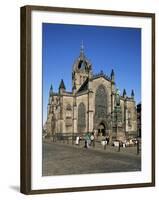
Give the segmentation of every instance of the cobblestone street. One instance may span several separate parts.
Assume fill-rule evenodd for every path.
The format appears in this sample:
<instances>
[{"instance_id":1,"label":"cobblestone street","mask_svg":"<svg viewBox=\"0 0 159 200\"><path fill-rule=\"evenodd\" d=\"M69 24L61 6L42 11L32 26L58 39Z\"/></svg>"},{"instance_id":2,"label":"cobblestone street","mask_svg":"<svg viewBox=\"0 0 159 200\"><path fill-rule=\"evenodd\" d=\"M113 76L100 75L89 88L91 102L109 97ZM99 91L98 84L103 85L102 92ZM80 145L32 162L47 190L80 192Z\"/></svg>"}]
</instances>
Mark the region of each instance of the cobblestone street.
<instances>
[{"instance_id":1,"label":"cobblestone street","mask_svg":"<svg viewBox=\"0 0 159 200\"><path fill-rule=\"evenodd\" d=\"M60 142L43 142L43 166L42 175L45 176L57 175L78 174L101 173L118 172L141 171L141 155L136 155L136 148L132 147L126 148L121 148L119 153L117 147L107 146L105 151L100 144L96 144L95 148L92 147L88 149L83 148L83 144L77 146Z\"/></svg>"}]
</instances>

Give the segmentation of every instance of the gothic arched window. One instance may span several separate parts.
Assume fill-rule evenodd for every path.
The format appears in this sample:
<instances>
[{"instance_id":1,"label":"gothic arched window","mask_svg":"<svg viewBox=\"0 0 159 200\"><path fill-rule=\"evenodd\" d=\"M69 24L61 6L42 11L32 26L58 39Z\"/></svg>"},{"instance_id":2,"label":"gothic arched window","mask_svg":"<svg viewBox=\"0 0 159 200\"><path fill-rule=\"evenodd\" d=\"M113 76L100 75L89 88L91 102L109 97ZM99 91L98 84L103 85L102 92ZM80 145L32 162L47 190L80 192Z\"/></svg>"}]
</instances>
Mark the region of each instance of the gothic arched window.
<instances>
[{"instance_id":1,"label":"gothic arched window","mask_svg":"<svg viewBox=\"0 0 159 200\"><path fill-rule=\"evenodd\" d=\"M78 107L78 131L83 131L86 126L86 109L84 103L80 103Z\"/></svg>"},{"instance_id":2,"label":"gothic arched window","mask_svg":"<svg viewBox=\"0 0 159 200\"><path fill-rule=\"evenodd\" d=\"M107 115L107 94L104 86L102 85L101 85L97 88L95 96L95 116L98 118L105 118Z\"/></svg>"},{"instance_id":3,"label":"gothic arched window","mask_svg":"<svg viewBox=\"0 0 159 200\"><path fill-rule=\"evenodd\" d=\"M66 122L66 127L71 126L72 126L72 109L70 104L67 104L66 109L66 120L65 124Z\"/></svg>"}]
</instances>

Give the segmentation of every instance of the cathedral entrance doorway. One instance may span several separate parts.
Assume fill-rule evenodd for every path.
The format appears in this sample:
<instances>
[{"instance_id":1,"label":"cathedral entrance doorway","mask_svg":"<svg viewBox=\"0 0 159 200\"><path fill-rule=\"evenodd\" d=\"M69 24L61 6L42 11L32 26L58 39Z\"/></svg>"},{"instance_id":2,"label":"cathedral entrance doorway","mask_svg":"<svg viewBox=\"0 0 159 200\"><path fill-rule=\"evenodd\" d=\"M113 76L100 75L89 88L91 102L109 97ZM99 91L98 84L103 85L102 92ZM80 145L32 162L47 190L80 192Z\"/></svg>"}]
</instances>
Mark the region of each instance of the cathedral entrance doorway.
<instances>
[{"instance_id":1,"label":"cathedral entrance doorway","mask_svg":"<svg viewBox=\"0 0 159 200\"><path fill-rule=\"evenodd\" d=\"M105 136L106 134L106 128L104 124L105 123L100 123L98 126L98 136Z\"/></svg>"}]
</instances>

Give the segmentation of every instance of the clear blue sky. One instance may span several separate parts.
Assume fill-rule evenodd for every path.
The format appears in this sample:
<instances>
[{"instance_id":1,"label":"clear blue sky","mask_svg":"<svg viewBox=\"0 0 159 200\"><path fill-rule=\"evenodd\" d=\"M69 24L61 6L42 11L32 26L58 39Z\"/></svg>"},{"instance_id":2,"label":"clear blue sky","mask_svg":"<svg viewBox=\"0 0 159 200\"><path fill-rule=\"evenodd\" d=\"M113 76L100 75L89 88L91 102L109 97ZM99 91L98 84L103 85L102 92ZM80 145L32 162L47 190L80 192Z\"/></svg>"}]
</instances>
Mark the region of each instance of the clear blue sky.
<instances>
[{"instance_id":1,"label":"clear blue sky","mask_svg":"<svg viewBox=\"0 0 159 200\"><path fill-rule=\"evenodd\" d=\"M141 100L141 29L135 28L108 27L98 26L69 25L61 24L50 24L44 23L42 27L42 51L43 59L42 57L43 69L43 123L45 122L47 115L47 107L49 91L51 83L53 86L53 90L57 93L59 85L61 79L63 79L66 87L66 91L71 91L72 87L72 67L75 60L79 55L82 39L84 44L84 51L87 58L91 61L94 73L98 73L102 70L108 75L110 75L112 69L114 69L116 86L117 86L122 94L124 87L129 97L131 94L131 90L134 89L136 102L139 103Z\"/></svg>"}]
</instances>

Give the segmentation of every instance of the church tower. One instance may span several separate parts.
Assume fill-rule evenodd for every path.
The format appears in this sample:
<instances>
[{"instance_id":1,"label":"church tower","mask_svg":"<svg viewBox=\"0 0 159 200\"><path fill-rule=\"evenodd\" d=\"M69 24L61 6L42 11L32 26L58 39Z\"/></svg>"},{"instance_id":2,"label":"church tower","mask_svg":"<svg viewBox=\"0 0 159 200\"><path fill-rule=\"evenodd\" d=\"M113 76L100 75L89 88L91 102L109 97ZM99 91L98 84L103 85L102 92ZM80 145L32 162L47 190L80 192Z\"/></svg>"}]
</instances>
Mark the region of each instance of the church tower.
<instances>
[{"instance_id":1,"label":"church tower","mask_svg":"<svg viewBox=\"0 0 159 200\"><path fill-rule=\"evenodd\" d=\"M75 60L73 67L72 76L72 89L78 91L78 90L83 83L87 80L88 77L89 79L92 75L92 67L90 62L86 57L84 53L84 48L83 43L82 43L79 57Z\"/></svg>"}]
</instances>

